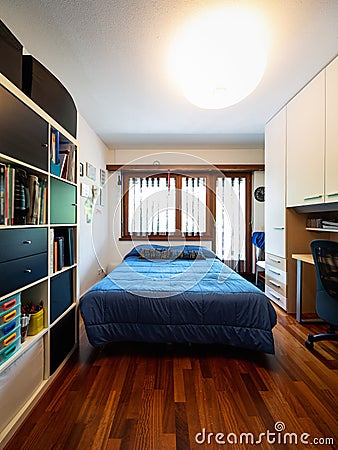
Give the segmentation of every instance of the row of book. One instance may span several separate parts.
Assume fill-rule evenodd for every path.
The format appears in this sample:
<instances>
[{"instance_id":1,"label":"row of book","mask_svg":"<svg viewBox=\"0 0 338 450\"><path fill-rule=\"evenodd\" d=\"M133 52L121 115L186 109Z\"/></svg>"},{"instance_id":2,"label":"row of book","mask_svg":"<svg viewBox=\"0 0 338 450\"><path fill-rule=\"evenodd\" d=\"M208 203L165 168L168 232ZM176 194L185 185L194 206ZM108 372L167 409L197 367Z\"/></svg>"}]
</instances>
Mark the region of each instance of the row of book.
<instances>
[{"instance_id":1,"label":"row of book","mask_svg":"<svg viewBox=\"0 0 338 450\"><path fill-rule=\"evenodd\" d=\"M61 139L59 131L53 129L51 135L50 157L51 171L54 174L63 178L64 179L76 183L76 148L74 144L68 141Z\"/></svg>"},{"instance_id":2,"label":"row of book","mask_svg":"<svg viewBox=\"0 0 338 450\"><path fill-rule=\"evenodd\" d=\"M27 171L23 169L0 163L0 225L35 225L47 223L47 179L42 179L35 175L27 173Z\"/></svg>"},{"instance_id":3,"label":"row of book","mask_svg":"<svg viewBox=\"0 0 338 450\"><path fill-rule=\"evenodd\" d=\"M67 227L59 227L57 228L53 228L49 231L51 232L50 239L51 247L50 252L51 258L50 262L51 270L54 273L61 270L66 266L72 266L74 263L74 229Z\"/></svg>"},{"instance_id":4,"label":"row of book","mask_svg":"<svg viewBox=\"0 0 338 450\"><path fill-rule=\"evenodd\" d=\"M332 219L328 220L320 218L308 218L307 221L307 227L310 228L314 228L333 229L337 229L338 231L338 219Z\"/></svg>"}]
</instances>

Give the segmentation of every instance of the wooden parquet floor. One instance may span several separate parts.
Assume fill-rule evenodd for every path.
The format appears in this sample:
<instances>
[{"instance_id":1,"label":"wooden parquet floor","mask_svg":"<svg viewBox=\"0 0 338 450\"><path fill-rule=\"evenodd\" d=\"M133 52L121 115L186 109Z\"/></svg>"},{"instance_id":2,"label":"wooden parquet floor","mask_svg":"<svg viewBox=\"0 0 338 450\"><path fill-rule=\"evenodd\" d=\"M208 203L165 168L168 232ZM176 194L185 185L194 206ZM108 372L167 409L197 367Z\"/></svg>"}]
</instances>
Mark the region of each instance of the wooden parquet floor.
<instances>
[{"instance_id":1,"label":"wooden parquet floor","mask_svg":"<svg viewBox=\"0 0 338 450\"><path fill-rule=\"evenodd\" d=\"M133 450L239 449L283 449L338 448L337 401L338 379L337 342L317 342L312 353L304 347L307 333L325 329L322 325L309 324L303 325L297 323L294 318L278 309L278 324L274 330L276 355L267 355L221 346L177 345L113 344L100 348L94 348L89 345L82 329L79 349L71 358L7 446L6 450L90 449Z\"/></svg>"}]
</instances>

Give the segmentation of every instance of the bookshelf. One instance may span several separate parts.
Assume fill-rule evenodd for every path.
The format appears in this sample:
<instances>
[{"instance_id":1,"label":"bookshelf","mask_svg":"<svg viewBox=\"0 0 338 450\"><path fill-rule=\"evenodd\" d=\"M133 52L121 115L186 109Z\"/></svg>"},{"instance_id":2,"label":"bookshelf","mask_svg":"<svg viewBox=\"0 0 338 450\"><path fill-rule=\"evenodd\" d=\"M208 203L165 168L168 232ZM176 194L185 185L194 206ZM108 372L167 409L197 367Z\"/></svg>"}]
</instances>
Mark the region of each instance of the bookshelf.
<instances>
[{"instance_id":1,"label":"bookshelf","mask_svg":"<svg viewBox=\"0 0 338 450\"><path fill-rule=\"evenodd\" d=\"M28 413L77 346L78 336L77 328L78 264L77 256L79 228L78 223L78 141L10 81L0 73L0 279L0 376L2 380L0 391L0 443L6 442L15 431L23 417ZM21 342L20 320L21 306L29 303L36 305L43 301L43 316L42 327L33 335L29 335ZM7 320L15 333L6 346L3 341L11 336L5 334Z\"/></svg>"}]
</instances>

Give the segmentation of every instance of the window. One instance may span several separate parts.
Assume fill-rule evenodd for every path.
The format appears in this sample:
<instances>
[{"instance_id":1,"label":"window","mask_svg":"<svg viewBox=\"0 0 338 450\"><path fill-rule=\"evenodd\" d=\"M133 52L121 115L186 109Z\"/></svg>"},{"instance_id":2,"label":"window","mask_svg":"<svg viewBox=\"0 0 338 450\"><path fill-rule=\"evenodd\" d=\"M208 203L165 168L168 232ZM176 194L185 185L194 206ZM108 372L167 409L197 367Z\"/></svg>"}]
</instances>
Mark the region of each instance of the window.
<instances>
[{"instance_id":1,"label":"window","mask_svg":"<svg viewBox=\"0 0 338 450\"><path fill-rule=\"evenodd\" d=\"M157 173L150 169L144 172L139 169L122 171L123 212L121 240L139 239L162 240L176 240L209 241L217 256L232 268L241 272L250 271L251 257L251 172L221 172L217 170L197 170L191 167L186 169L185 173L177 173L163 169Z\"/></svg>"},{"instance_id":2,"label":"window","mask_svg":"<svg viewBox=\"0 0 338 450\"><path fill-rule=\"evenodd\" d=\"M123 178L124 186L124 237L130 236L134 237L141 236L146 236L150 238L173 236L194 238L207 235L207 187L206 177L192 176L184 176L170 172L166 174L161 174L154 176L133 176L125 174Z\"/></svg>"}]
</instances>

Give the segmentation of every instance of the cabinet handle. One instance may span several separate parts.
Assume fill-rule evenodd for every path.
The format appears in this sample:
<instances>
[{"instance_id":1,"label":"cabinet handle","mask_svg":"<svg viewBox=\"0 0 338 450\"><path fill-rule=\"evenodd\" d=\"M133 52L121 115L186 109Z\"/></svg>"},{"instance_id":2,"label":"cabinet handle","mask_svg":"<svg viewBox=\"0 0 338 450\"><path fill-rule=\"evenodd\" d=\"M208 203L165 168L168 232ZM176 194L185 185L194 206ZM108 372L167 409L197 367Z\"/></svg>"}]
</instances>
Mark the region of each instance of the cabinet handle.
<instances>
[{"instance_id":1,"label":"cabinet handle","mask_svg":"<svg viewBox=\"0 0 338 450\"><path fill-rule=\"evenodd\" d=\"M10 321L14 318L15 318L17 313L16 310L14 310L9 313L5 315L3 319L4 323L6 323Z\"/></svg>"},{"instance_id":2,"label":"cabinet handle","mask_svg":"<svg viewBox=\"0 0 338 450\"><path fill-rule=\"evenodd\" d=\"M30 269L26 269L25 268L24 273L30 273L33 271Z\"/></svg>"},{"instance_id":3,"label":"cabinet handle","mask_svg":"<svg viewBox=\"0 0 338 450\"><path fill-rule=\"evenodd\" d=\"M268 271L279 276L281 275L281 273L273 270L271 269L268 270Z\"/></svg>"},{"instance_id":4,"label":"cabinet handle","mask_svg":"<svg viewBox=\"0 0 338 450\"><path fill-rule=\"evenodd\" d=\"M31 240L24 240L23 243L24 244L30 245L32 242Z\"/></svg>"},{"instance_id":5,"label":"cabinet handle","mask_svg":"<svg viewBox=\"0 0 338 450\"><path fill-rule=\"evenodd\" d=\"M317 199L322 198L322 195L314 195L316 196L304 197L304 201Z\"/></svg>"},{"instance_id":6,"label":"cabinet handle","mask_svg":"<svg viewBox=\"0 0 338 450\"><path fill-rule=\"evenodd\" d=\"M278 300L280 300L280 297L276 295L270 291L269 292L270 295Z\"/></svg>"},{"instance_id":7,"label":"cabinet handle","mask_svg":"<svg viewBox=\"0 0 338 450\"><path fill-rule=\"evenodd\" d=\"M15 298L11 300L5 303L4 302L3 309L5 311L6 311L10 309L14 306L15 306L16 302L16 298Z\"/></svg>"},{"instance_id":8,"label":"cabinet handle","mask_svg":"<svg viewBox=\"0 0 338 450\"><path fill-rule=\"evenodd\" d=\"M273 281L269 279L269 282L274 286L278 288L282 287L281 286Z\"/></svg>"},{"instance_id":9,"label":"cabinet handle","mask_svg":"<svg viewBox=\"0 0 338 450\"><path fill-rule=\"evenodd\" d=\"M284 226L277 226L273 227L273 229L280 230L284 230Z\"/></svg>"},{"instance_id":10,"label":"cabinet handle","mask_svg":"<svg viewBox=\"0 0 338 450\"><path fill-rule=\"evenodd\" d=\"M72 206L76 207L77 205L77 203L72 203Z\"/></svg>"},{"instance_id":11,"label":"cabinet handle","mask_svg":"<svg viewBox=\"0 0 338 450\"><path fill-rule=\"evenodd\" d=\"M3 354L5 358L10 358L8 357L15 353L16 349L17 349L16 346L12 347L9 348L4 351Z\"/></svg>"},{"instance_id":12,"label":"cabinet handle","mask_svg":"<svg viewBox=\"0 0 338 450\"><path fill-rule=\"evenodd\" d=\"M10 344L15 340L17 335L16 332L14 333L5 339L3 342L4 347L8 346Z\"/></svg>"},{"instance_id":13,"label":"cabinet handle","mask_svg":"<svg viewBox=\"0 0 338 450\"><path fill-rule=\"evenodd\" d=\"M338 196L338 192L333 193L327 194L327 197L331 197Z\"/></svg>"},{"instance_id":14,"label":"cabinet handle","mask_svg":"<svg viewBox=\"0 0 338 450\"><path fill-rule=\"evenodd\" d=\"M277 259L273 258L270 257L269 259L274 262L276 263L280 263L281 261Z\"/></svg>"},{"instance_id":15,"label":"cabinet handle","mask_svg":"<svg viewBox=\"0 0 338 450\"><path fill-rule=\"evenodd\" d=\"M41 144L41 147L46 148L48 148L48 143L45 143Z\"/></svg>"}]
</instances>

